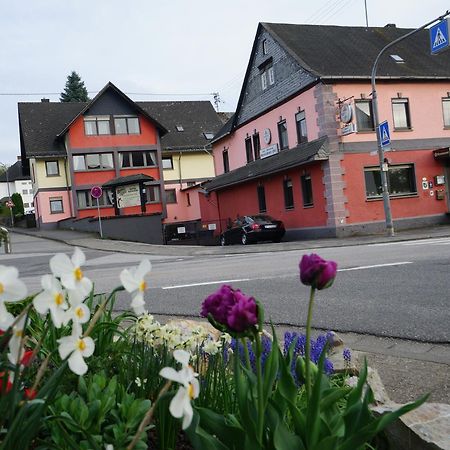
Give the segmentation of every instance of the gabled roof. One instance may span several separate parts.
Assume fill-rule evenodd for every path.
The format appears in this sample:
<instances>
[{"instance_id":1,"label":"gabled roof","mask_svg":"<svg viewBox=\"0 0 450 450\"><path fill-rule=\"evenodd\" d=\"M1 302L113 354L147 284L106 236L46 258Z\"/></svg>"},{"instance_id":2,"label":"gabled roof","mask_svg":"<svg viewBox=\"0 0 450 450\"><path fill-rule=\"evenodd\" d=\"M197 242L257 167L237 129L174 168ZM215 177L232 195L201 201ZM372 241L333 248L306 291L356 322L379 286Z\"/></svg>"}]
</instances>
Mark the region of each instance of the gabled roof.
<instances>
[{"instance_id":1,"label":"gabled roof","mask_svg":"<svg viewBox=\"0 0 450 450\"><path fill-rule=\"evenodd\" d=\"M209 101L167 101L165 102L135 102L136 107L147 117L152 117L153 122L161 123L163 128L168 132L161 138L162 149L181 151L200 150L208 146L211 140L206 138L203 133L216 133L223 124ZM85 103L36 102L36 103L18 103L21 144L24 148L26 157L64 156L66 153L63 140L57 136L63 134L74 120L93 102ZM184 132L177 132L176 125L183 125Z\"/></svg>"},{"instance_id":2,"label":"gabled roof","mask_svg":"<svg viewBox=\"0 0 450 450\"><path fill-rule=\"evenodd\" d=\"M64 135L68 130L71 125L77 120L80 115L82 115L90 109L103 95L106 91L111 90L113 91L127 103L143 115L159 129L161 137L168 131L166 129L145 111L136 103L134 102L112 83L108 82L102 90L89 102L85 103L84 107L66 126L58 135L59 138Z\"/></svg>"},{"instance_id":3,"label":"gabled roof","mask_svg":"<svg viewBox=\"0 0 450 450\"><path fill-rule=\"evenodd\" d=\"M386 45L413 30L398 28L394 26L378 27L364 27L262 23L261 26L265 28L304 68L322 79L343 78L347 79L362 78L370 79L373 64L380 50ZM394 46L381 58L377 72L377 78L403 78L423 80L432 79L450 79L450 53L443 53L437 57L430 54L429 30L424 29ZM396 54L403 58L404 63L397 63L391 58L390 54Z\"/></svg>"},{"instance_id":4,"label":"gabled roof","mask_svg":"<svg viewBox=\"0 0 450 450\"><path fill-rule=\"evenodd\" d=\"M26 180L31 178L28 176L24 176L22 170L22 161L18 160L20 161L17 161L7 169L7 175L6 172L5 172L0 175L0 182L7 182L7 178L8 178L8 182L12 182L18 180Z\"/></svg>"},{"instance_id":5,"label":"gabled roof","mask_svg":"<svg viewBox=\"0 0 450 450\"><path fill-rule=\"evenodd\" d=\"M134 175L123 176L112 179L106 182L102 186L105 188L107 188L119 186L131 184L143 182L149 182L154 181L154 178L148 175L144 174L132 174Z\"/></svg>"},{"instance_id":6,"label":"gabled roof","mask_svg":"<svg viewBox=\"0 0 450 450\"><path fill-rule=\"evenodd\" d=\"M233 127L234 119L234 113L228 120L219 130L215 135L212 141L211 140L211 144L214 143L227 135L231 133Z\"/></svg>"},{"instance_id":7,"label":"gabled roof","mask_svg":"<svg viewBox=\"0 0 450 450\"><path fill-rule=\"evenodd\" d=\"M327 137L323 137L313 141L299 145L292 149L282 151L273 156L257 160L224 174L220 175L202 185L208 191L216 191L233 185L238 184L292 168L314 161L328 159L329 155L328 142Z\"/></svg>"},{"instance_id":8,"label":"gabled roof","mask_svg":"<svg viewBox=\"0 0 450 450\"><path fill-rule=\"evenodd\" d=\"M212 105L209 101L159 101L157 102L137 102L138 105L150 115L154 117L167 128L168 132L161 140L161 145L163 150L175 150L204 149L211 141L202 133L211 133L214 135L222 127L222 122L218 116ZM183 131L176 130L181 126Z\"/></svg>"}]
</instances>

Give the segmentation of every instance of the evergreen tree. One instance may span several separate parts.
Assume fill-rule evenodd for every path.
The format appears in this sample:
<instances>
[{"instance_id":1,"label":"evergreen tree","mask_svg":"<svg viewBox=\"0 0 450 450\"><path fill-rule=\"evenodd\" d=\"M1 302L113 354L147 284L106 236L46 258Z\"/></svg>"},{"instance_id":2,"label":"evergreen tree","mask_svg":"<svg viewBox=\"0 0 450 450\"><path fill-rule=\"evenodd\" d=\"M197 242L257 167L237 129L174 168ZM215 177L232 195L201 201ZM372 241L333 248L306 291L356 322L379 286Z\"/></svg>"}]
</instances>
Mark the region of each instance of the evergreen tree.
<instances>
[{"instance_id":1,"label":"evergreen tree","mask_svg":"<svg viewBox=\"0 0 450 450\"><path fill-rule=\"evenodd\" d=\"M20 193L14 193L11 195L11 199L14 204L13 210L13 214L15 217L24 215L24 207L22 197Z\"/></svg>"},{"instance_id":2,"label":"evergreen tree","mask_svg":"<svg viewBox=\"0 0 450 450\"><path fill-rule=\"evenodd\" d=\"M64 92L61 93L60 100L62 102L85 102L89 101L88 93L84 83L76 72L72 70L72 72L67 78L65 86Z\"/></svg>"}]
</instances>

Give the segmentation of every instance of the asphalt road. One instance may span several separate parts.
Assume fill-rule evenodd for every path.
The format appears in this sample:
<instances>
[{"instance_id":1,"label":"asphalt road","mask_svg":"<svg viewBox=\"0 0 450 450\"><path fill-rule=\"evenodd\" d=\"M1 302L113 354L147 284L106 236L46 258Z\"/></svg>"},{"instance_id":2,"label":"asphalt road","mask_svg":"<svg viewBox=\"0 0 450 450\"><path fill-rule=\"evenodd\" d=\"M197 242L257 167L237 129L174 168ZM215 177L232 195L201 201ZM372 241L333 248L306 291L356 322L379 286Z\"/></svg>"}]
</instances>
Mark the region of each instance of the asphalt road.
<instances>
[{"instance_id":1,"label":"asphalt road","mask_svg":"<svg viewBox=\"0 0 450 450\"><path fill-rule=\"evenodd\" d=\"M339 273L333 286L318 293L315 305L313 325L319 329L372 334L376 336L393 337L430 342L450 343L450 314L448 294L450 290L450 238L332 248L322 248L317 251L321 256L338 262ZM266 318L275 324L299 327L305 326L309 290L299 282L298 262L305 251L290 251L212 256L183 257L159 255L141 255L90 250L84 250L88 260L84 271L95 283L97 291L108 291L119 283L119 273L125 267L136 265L145 256L153 263L146 300L149 311L154 314L198 317L202 300L225 282L261 300L266 310ZM73 246L29 236L12 234L13 255L0 254L0 265L15 265L32 293L40 289L40 276L49 272L48 261L55 252L73 253ZM119 309L128 309L129 297L125 293L120 295L116 304ZM307 253L316 251L312 247Z\"/></svg>"}]
</instances>

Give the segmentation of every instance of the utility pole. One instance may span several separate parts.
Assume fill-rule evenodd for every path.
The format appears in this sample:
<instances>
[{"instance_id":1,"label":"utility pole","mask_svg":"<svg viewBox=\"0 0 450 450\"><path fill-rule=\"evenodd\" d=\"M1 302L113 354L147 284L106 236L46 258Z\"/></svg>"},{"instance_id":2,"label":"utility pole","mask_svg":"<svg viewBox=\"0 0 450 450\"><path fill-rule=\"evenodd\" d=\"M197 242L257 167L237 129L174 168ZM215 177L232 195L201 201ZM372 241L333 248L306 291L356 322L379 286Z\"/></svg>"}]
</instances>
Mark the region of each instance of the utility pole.
<instances>
[{"instance_id":1,"label":"utility pole","mask_svg":"<svg viewBox=\"0 0 450 450\"><path fill-rule=\"evenodd\" d=\"M11 198L9 182L9 177L8 172L9 168L6 164L2 163L0 163L4 168L5 169L6 181L7 183L8 199L10 203L12 201ZM11 221L11 227L15 226L14 225L14 217L12 209L12 207L9 207L10 211Z\"/></svg>"},{"instance_id":2,"label":"utility pole","mask_svg":"<svg viewBox=\"0 0 450 450\"><path fill-rule=\"evenodd\" d=\"M384 149L382 145L379 129L380 125L378 111L378 101L376 87L376 73L379 61L384 52L401 41L413 35L438 21L442 20L450 14L450 11L446 11L446 13L439 17L412 31L398 38L385 46L379 53L374 62L371 75L372 95L372 103L373 115L377 139L379 163L382 187L382 192L385 216L386 229L389 236L394 236L394 229L391 210L388 185L387 179L388 181L387 171L384 170Z\"/></svg>"}]
</instances>

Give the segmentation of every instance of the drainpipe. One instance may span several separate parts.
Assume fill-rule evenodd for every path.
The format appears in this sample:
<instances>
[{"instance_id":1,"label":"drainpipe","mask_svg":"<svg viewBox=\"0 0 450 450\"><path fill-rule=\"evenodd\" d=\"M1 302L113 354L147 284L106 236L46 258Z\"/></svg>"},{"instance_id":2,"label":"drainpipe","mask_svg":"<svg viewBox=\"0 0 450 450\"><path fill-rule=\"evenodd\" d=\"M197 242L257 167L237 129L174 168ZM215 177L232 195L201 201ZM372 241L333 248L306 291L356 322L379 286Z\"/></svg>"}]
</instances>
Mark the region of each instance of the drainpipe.
<instances>
[{"instance_id":1,"label":"drainpipe","mask_svg":"<svg viewBox=\"0 0 450 450\"><path fill-rule=\"evenodd\" d=\"M71 189L69 189L69 183L67 170L68 170L69 161L67 156L64 157L65 161L65 167L64 165L65 170L65 177L66 185L68 189L69 204L70 216L73 217L74 217L73 210L73 203L72 205L73 199L73 194Z\"/></svg>"},{"instance_id":2,"label":"drainpipe","mask_svg":"<svg viewBox=\"0 0 450 450\"><path fill-rule=\"evenodd\" d=\"M178 162L179 172L179 178L180 190L182 186L182 171L181 164L182 152L179 152Z\"/></svg>"}]
</instances>

